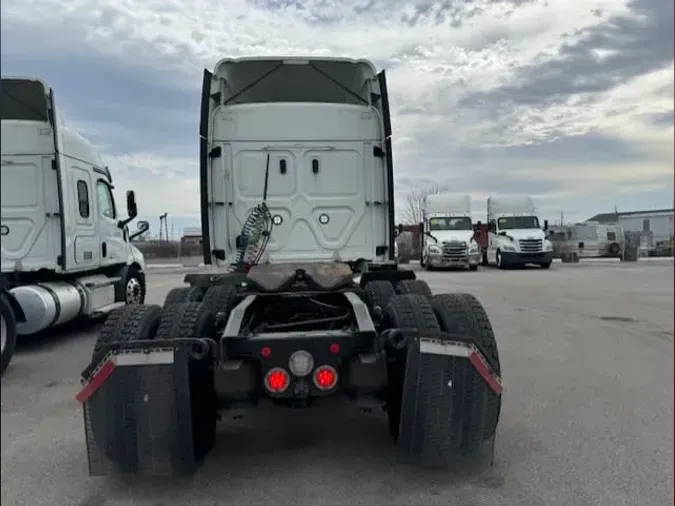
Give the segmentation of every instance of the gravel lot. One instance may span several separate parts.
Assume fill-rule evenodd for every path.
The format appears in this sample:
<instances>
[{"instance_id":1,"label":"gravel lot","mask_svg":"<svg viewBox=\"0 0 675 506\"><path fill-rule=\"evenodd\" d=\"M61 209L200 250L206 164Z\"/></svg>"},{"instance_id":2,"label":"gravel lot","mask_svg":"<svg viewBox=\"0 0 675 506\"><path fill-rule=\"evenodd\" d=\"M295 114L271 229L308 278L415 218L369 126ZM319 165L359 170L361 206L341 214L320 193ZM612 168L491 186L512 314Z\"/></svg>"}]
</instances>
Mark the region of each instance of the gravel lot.
<instances>
[{"instance_id":1,"label":"gravel lot","mask_svg":"<svg viewBox=\"0 0 675 506\"><path fill-rule=\"evenodd\" d=\"M498 338L506 387L494 466L476 474L420 472L394 462L383 413L367 415L355 409L334 406L302 412L263 409L239 421L221 423L217 447L192 479L163 481L88 477L81 412L74 399L80 370L88 363L97 328L71 328L23 343L2 380L2 498L3 506L217 505L380 505L451 506L478 505L663 506L673 503L673 266L671 261L632 264L603 263L557 264L549 271L536 270L421 273L435 292L468 291L476 295L486 307ZM148 302L161 303L166 292L183 278L179 273L160 270L150 274Z\"/></svg>"}]
</instances>

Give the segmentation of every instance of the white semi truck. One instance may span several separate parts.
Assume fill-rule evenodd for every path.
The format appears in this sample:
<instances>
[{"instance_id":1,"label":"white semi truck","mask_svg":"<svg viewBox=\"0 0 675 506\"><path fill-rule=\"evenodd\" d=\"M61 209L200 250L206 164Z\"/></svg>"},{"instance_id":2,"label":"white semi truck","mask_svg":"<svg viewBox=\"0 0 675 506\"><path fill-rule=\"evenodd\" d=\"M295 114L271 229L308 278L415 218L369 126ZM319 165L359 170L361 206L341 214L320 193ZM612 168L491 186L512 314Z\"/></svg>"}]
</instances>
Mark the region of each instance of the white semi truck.
<instances>
[{"instance_id":1,"label":"white semi truck","mask_svg":"<svg viewBox=\"0 0 675 506\"><path fill-rule=\"evenodd\" d=\"M547 220L541 227L532 199L528 196L520 197L490 197L487 202L488 237L487 258L488 264L502 269L512 266L523 266L527 264L536 264L547 270L551 265L553 256L552 243L545 237L548 226Z\"/></svg>"},{"instance_id":2,"label":"white semi truck","mask_svg":"<svg viewBox=\"0 0 675 506\"><path fill-rule=\"evenodd\" d=\"M459 267L465 267L473 271L477 270L481 254L479 246L475 239L471 215L471 198L467 195L459 196L447 194L434 194L426 197L423 209L423 218L421 240L421 265L428 270L436 268Z\"/></svg>"},{"instance_id":3,"label":"white semi truck","mask_svg":"<svg viewBox=\"0 0 675 506\"><path fill-rule=\"evenodd\" d=\"M388 431L403 458L426 464L433 461L442 465L494 441L501 403L500 366L496 340L480 302L467 293L437 294L411 270L396 268L392 133L385 73L368 61L343 58L269 56L222 60L204 72L200 130L200 178L204 262L209 272L189 273L166 297L163 308L150 303L117 309L103 326L77 398L83 405L90 474L101 475L116 469L147 474L192 473L215 444L217 418L239 415L266 403L306 410L330 397L341 397L366 410L386 409ZM481 325L464 325L480 319Z\"/></svg>"},{"instance_id":4,"label":"white semi truck","mask_svg":"<svg viewBox=\"0 0 675 506\"><path fill-rule=\"evenodd\" d=\"M132 243L127 224L137 215L134 191L127 192L127 216L122 216L114 200L111 174L91 144L59 122L52 89L38 78L2 77L1 130L1 322L2 337L1 372L5 371L12 356L18 335L29 335L72 320L79 316L94 317L102 316L125 304L143 303L145 295L144 257Z\"/></svg>"}]
</instances>

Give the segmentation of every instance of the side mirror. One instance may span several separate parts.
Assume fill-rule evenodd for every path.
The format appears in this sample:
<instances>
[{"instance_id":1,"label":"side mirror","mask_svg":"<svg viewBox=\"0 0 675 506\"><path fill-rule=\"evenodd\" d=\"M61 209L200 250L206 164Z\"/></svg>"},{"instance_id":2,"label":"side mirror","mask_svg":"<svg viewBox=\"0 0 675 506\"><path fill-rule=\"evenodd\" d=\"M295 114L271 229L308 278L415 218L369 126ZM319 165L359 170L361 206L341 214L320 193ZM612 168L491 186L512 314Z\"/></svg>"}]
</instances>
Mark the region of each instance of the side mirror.
<instances>
[{"instance_id":1,"label":"side mirror","mask_svg":"<svg viewBox=\"0 0 675 506\"><path fill-rule=\"evenodd\" d=\"M137 231L130 235L129 240L131 241L145 232L150 229L150 225L148 221L139 221L137 225Z\"/></svg>"},{"instance_id":2,"label":"side mirror","mask_svg":"<svg viewBox=\"0 0 675 506\"><path fill-rule=\"evenodd\" d=\"M477 227L480 228L482 226L482 222L480 220L476 222Z\"/></svg>"},{"instance_id":3,"label":"side mirror","mask_svg":"<svg viewBox=\"0 0 675 506\"><path fill-rule=\"evenodd\" d=\"M549 227L548 220L544 220L544 225L543 230L546 231L550 228Z\"/></svg>"},{"instance_id":4,"label":"side mirror","mask_svg":"<svg viewBox=\"0 0 675 506\"><path fill-rule=\"evenodd\" d=\"M137 208L136 200L135 198L135 194L133 190L126 191L126 199L127 211L128 217L132 219L136 217L138 213Z\"/></svg>"},{"instance_id":5,"label":"side mirror","mask_svg":"<svg viewBox=\"0 0 675 506\"><path fill-rule=\"evenodd\" d=\"M398 224L395 228L394 235L396 237L398 237L403 231L403 226L402 224Z\"/></svg>"}]
</instances>

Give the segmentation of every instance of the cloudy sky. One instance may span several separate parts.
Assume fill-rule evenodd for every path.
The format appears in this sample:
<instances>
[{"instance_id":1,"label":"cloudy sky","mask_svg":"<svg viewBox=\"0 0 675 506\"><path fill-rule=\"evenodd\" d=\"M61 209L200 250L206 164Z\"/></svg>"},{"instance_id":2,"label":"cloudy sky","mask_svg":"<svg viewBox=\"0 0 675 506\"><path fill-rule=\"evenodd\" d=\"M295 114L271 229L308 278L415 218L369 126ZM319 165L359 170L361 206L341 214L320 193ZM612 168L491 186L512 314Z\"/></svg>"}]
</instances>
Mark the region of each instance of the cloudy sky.
<instances>
[{"instance_id":1,"label":"cloudy sky","mask_svg":"<svg viewBox=\"0 0 675 506\"><path fill-rule=\"evenodd\" d=\"M53 86L67 123L98 144L115 174L117 190L136 189L142 215L153 218L167 210L178 228L198 224L198 118L202 69L212 68L219 58L259 55L330 55L369 59L388 71L393 116L397 201L413 186L437 180L453 191L471 193L476 206L482 207L488 194L531 194L544 218L581 220L599 212L671 207L673 200L673 2L669 0L454 0L439 1L348 0L3 0L1 4L1 40L2 74L41 76Z\"/></svg>"}]
</instances>

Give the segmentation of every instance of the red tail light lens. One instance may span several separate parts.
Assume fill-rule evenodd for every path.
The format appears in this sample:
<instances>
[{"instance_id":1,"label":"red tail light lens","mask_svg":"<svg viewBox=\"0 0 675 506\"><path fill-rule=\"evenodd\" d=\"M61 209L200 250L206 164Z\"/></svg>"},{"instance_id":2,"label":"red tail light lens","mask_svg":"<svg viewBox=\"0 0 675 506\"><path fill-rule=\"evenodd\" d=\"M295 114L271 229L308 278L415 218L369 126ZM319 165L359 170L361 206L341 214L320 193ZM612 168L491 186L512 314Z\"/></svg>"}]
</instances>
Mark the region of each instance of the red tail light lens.
<instances>
[{"instance_id":1,"label":"red tail light lens","mask_svg":"<svg viewBox=\"0 0 675 506\"><path fill-rule=\"evenodd\" d=\"M264 379L265 386L270 392L275 393L281 393L285 391L288 387L290 383L290 377L288 373L283 369L279 368L274 368L267 372Z\"/></svg>"},{"instance_id":2,"label":"red tail light lens","mask_svg":"<svg viewBox=\"0 0 675 506\"><path fill-rule=\"evenodd\" d=\"M313 378L314 380L314 385L321 390L329 390L335 387L338 380L338 376L337 372L333 367L329 366L320 366L315 370Z\"/></svg>"}]
</instances>

